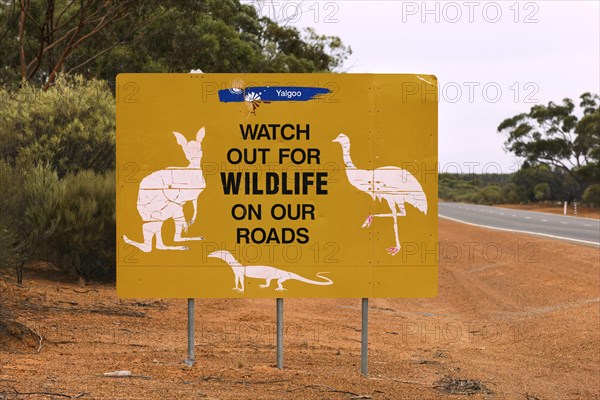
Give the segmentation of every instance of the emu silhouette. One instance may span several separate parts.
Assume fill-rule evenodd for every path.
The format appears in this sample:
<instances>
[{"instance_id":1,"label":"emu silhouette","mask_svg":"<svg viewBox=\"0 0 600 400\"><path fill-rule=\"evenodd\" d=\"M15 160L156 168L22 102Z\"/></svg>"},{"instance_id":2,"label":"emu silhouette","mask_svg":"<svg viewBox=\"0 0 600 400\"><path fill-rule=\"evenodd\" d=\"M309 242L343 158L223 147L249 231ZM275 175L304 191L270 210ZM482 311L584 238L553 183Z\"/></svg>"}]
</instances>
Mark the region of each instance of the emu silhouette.
<instances>
[{"instance_id":1,"label":"emu silhouette","mask_svg":"<svg viewBox=\"0 0 600 400\"><path fill-rule=\"evenodd\" d=\"M350 140L345 134L341 133L332 141L338 143L342 146L343 158L345 164L347 177L352 186L370 195L372 199L385 200L391 210L391 214L370 214L362 225L363 228L370 227L374 217L392 217L395 237L395 246L386 249L389 255L396 255L401 247L398 235L397 217L406 216L405 203L409 203L422 212L427 215L427 199L419 182L411 173L403 169L392 166L381 167L374 170L366 170L358 169L353 163L350 156Z\"/></svg>"}]
</instances>

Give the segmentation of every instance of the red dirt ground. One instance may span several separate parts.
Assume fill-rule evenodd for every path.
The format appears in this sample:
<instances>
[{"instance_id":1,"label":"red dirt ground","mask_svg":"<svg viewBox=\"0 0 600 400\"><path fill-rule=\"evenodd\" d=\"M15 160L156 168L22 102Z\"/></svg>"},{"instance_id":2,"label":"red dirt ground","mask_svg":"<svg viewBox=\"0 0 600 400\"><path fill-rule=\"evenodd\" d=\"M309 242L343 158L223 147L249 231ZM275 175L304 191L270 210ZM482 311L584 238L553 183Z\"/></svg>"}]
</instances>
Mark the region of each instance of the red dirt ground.
<instances>
[{"instance_id":1,"label":"red dirt ground","mask_svg":"<svg viewBox=\"0 0 600 400\"><path fill-rule=\"evenodd\" d=\"M443 220L439 222L440 246L439 296L434 299L371 299L370 304L370 377L360 376L360 299L289 299L285 301L285 370L275 369L275 300L197 300L196 363L192 368L181 364L186 355L185 300L118 300L113 285L90 285L83 287L71 280L38 271L26 271L24 287L15 286L13 276L5 276L0 283L0 311L13 313L28 329L0 330L0 399L243 399L459 399L464 396L446 394L437 382L446 377L482 383L490 392L481 391L468 399L600 399L600 256L599 249L534 237L487 230ZM103 373L116 370L130 370L134 377L108 378Z\"/></svg>"}]
</instances>

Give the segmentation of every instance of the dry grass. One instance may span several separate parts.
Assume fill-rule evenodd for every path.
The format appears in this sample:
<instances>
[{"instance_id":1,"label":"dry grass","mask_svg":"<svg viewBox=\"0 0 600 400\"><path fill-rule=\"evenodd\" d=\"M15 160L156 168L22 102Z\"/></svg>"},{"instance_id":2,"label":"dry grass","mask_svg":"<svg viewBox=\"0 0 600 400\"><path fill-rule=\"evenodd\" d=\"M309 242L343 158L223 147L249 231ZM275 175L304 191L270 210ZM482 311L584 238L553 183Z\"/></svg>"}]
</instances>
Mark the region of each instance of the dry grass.
<instances>
[{"instance_id":1,"label":"dry grass","mask_svg":"<svg viewBox=\"0 0 600 400\"><path fill-rule=\"evenodd\" d=\"M444 378L434 383L433 387L439 391L447 394L472 395L481 393L489 395L494 393L479 381L464 379L453 378L449 376L445 376Z\"/></svg>"}]
</instances>

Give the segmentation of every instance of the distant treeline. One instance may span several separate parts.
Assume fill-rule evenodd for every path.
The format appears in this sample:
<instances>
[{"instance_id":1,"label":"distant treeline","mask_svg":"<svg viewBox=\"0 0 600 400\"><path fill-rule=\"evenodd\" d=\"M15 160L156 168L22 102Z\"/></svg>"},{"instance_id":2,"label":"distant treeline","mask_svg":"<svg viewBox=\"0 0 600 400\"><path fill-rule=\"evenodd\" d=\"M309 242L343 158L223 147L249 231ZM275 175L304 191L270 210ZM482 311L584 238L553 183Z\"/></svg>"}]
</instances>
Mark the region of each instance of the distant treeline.
<instances>
[{"instance_id":1,"label":"distant treeline","mask_svg":"<svg viewBox=\"0 0 600 400\"><path fill-rule=\"evenodd\" d=\"M582 197L577 195L579 188L577 184L569 174L560 170L553 171L550 167L543 165L522 167L519 171L511 174L463 174L441 173L439 177L439 198L446 201L463 202L482 204L523 204L543 202L569 202L578 201L592 207L600 207L600 184L590 184L584 189Z\"/></svg>"}]
</instances>

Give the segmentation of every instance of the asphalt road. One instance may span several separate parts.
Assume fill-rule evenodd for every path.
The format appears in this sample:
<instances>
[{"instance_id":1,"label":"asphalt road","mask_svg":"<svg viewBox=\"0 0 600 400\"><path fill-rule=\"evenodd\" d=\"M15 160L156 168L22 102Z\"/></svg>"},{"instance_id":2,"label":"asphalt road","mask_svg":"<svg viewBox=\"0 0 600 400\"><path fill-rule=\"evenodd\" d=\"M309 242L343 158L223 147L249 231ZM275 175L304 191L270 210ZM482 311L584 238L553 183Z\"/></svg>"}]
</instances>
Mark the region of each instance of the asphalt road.
<instances>
[{"instance_id":1,"label":"asphalt road","mask_svg":"<svg viewBox=\"0 0 600 400\"><path fill-rule=\"evenodd\" d=\"M570 216L565 216L538 212L517 210L471 204L439 202L439 216L461 222L495 229L527 233L556 238L592 245L600 246L600 220Z\"/></svg>"}]
</instances>

